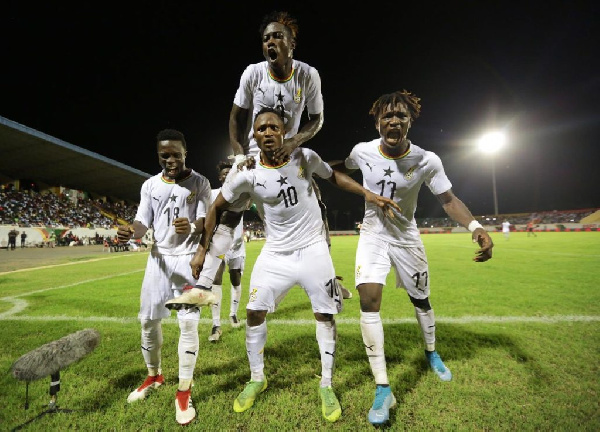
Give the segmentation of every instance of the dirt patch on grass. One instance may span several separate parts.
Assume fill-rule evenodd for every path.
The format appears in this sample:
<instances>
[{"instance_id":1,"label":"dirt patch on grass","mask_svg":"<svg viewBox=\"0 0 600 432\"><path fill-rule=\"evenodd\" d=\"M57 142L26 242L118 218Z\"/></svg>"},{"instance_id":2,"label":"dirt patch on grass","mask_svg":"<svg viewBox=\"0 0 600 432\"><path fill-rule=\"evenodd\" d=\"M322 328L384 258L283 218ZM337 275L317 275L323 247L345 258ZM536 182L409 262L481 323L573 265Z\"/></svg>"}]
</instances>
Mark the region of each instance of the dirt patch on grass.
<instances>
[{"instance_id":1,"label":"dirt patch on grass","mask_svg":"<svg viewBox=\"0 0 600 432\"><path fill-rule=\"evenodd\" d=\"M91 245L89 246L67 246L51 248L22 248L18 247L14 250L0 249L0 273L23 269L71 262L97 258L110 255L101 245ZM135 252L117 252L121 254L137 253Z\"/></svg>"}]
</instances>

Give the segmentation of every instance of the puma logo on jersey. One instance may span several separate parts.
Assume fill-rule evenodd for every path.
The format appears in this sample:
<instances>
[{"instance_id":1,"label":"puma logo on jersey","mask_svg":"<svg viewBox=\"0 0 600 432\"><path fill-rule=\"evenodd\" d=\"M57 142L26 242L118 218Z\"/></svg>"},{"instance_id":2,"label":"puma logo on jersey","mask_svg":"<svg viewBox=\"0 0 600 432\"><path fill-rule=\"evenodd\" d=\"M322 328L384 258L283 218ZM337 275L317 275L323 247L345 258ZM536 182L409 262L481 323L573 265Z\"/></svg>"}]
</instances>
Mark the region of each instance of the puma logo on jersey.
<instances>
[{"instance_id":1,"label":"puma logo on jersey","mask_svg":"<svg viewBox=\"0 0 600 432\"><path fill-rule=\"evenodd\" d=\"M418 168L418 165L413 165L415 166L410 167L408 171L404 174L404 179L406 180L410 180L413 178L415 170Z\"/></svg>"},{"instance_id":2,"label":"puma logo on jersey","mask_svg":"<svg viewBox=\"0 0 600 432\"><path fill-rule=\"evenodd\" d=\"M371 172L372 172L374 165L371 165L371 164L367 162L366 165L367 166L369 167Z\"/></svg>"},{"instance_id":3,"label":"puma logo on jersey","mask_svg":"<svg viewBox=\"0 0 600 432\"><path fill-rule=\"evenodd\" d=\"M263 94L263 98L265 95L265 91L260 87L258 87L257 90L261 92Z\"/></svg>"},{"instance_id":4,"label":"puma logo on jersey","mask_svg":"<svg viewBox=\"0 0 600 432\"><path fill-rule=\"evenodd\" d=\"M159 198L153 197L151 198L154 199L154 200L159 201Z\"/></svg>"},{"instance_id":5,"label":"puma logo on jersey","mask_svg":"<svg viewBox=\"0 0 600 432\"><path fill-rule=\"evenodd\" d=\"M256 186L260 186L266 189L266 179L265 182L261 184L262 183L256 182Z\"/></svg>"},{"instance_id":6,"label":"puma logo on jersey","mask_svg":"<svg viewBox=\"0 0 600 432\"><path fill-rule=\"evenodd\" d=\"M294 96L294 102L298 104L299 103L301 102L302 98L302 89L300 88L299 87Z\"/></svg>"},{"instance_id":7,"label":"puma logo on jersey","mask_svg":"<svg viewBox=\"0 0 600 432\"><path fill-rule=\"evenodd\" d=\"M192 191L188 197L186 199L186 203L191 204L192 204L196 195L196 192L194 191Z\"/></svg>"}]
</instances>

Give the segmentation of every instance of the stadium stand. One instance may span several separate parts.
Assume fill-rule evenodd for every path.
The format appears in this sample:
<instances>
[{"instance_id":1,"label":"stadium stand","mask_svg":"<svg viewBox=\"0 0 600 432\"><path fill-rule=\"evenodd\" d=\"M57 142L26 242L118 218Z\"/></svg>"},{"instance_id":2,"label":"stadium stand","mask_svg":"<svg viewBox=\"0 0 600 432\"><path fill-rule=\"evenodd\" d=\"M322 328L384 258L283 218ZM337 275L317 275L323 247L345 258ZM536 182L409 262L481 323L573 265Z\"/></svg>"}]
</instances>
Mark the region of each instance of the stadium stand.
<instances>
[{"instance_id":1,"label":"stadium stand","mask_svg":"<svg viewBox=\"0 0 600 432\"><path fill-rule=\"evenodd\" d=\"M57 245L104 244L105 239L110 243L114 238L118 224L131 222L136 213L141 185L151 175L4 118L0 116L0 150L11 157L0 158L0 247L6 247L9 231L16 229L27 234L27 246L44 246L53 232L57 238ZM515 229L522 232L529 221L533 221L538 231L600 230L600 209L581 209L577 210L477 216L477 220L489 230L501 231L501 221L506 217ZM427 218L416 220L422 233L446 233L467 231L448 218ZM261 220L250 215L245 227L251 234L248 239L265 239ZM349 235L358 233L354 231L332 231L331 235Z\"/></svg>"}]
</instances>

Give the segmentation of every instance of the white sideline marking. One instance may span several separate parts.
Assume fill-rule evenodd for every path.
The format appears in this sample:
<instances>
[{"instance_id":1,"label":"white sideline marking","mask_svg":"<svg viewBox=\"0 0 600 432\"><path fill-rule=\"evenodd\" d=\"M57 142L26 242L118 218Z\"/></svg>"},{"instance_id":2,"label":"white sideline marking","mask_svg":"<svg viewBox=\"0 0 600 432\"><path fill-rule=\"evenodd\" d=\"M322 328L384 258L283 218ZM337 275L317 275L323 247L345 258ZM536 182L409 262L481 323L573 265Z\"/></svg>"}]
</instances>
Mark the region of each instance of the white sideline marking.
<instances>
[{"instance_id":1,"label":"white sideline marking","mask_svg":"<svg viewBox=\"0 0 600 432\"><path fill-rule=\"evenodd\" d=\"M572 316L557 315L553 316L537 316L533 317L521 316L476 316L454 317L436 317L436 323L461 324L484 323L532 323L553 324L565 322L600 322L600 316ZM50 322L57 321L111 322L116 323L138 323L137 317L84 317L62 316L8 316L5 314L0 315L0 321L46 321ZM276 319L267 319L268 325L294 325L298 326L309 325L315 325L315 320L301 319L296 320ZM383 323L393 325L412 324L416 323L416 318L398 318L396 319L383 319ZM360 321L358 318L339 318L335 321L340 324L346 324L359 325ZM177 320L173 318L167 318L162 321L168 324L176 324ZM208 318L201 318L199 323L206 324L212 323L212 319Z\"/></svg>"},{"instance_id":2,"label":"white sideline marking","mask_svg":"<svg viewBox=\"0 0 600 432\"><path fill-rule=\"evenodd\" d=\"M146 268L77 282L70 284L22 293L17 295L0 298L0 301L13 303L13 307L7 311L0 313L0 321L12 320L17 321L45 321L49 322L58 321L114 322L119 323L138 323L137 317L88 317L58 316L13 316L27 308L28 302L20 298L30 295L53 290L66 288L141 272ZM565 322L600 322L600 316L560 315L552 316L475 316L451 317L436 317L436 323L460 324L483 323L542 323L551 324ZM292 320L272 318L266 321L271 325L315 325L315 319L302 319ZM416 322L416 318L392 318L382 320L384 325L411 324ZM359 325L361 321L357 318L340 318L335 319L337 323ZM177 324L177 318L167 318L162 321L169 324ZM200 318L200 324L212 323L212 319L206 318ZM60 264L55 266L77 264L82 262ZM110 258L100 258L93 261L104 259ZM24 269L24 271L35 269Z\"/></svg>"},{"instance_id":3,"label":"white sideline marking","mask_svg":"<svg viewBox=\"0 0 600 432\"><path fill-rule=\"evenodd\" d=\"M16 295L4 297L0 298L0 300L14 304L12 308L0 314L0 320L8 318L26 309L28 305L27 301L19 298L26 296L53 290L66 288L103 280L111 279L117 277L124 276L144 271L144 269L140 269L123 273L111 275L99 278L90 279L56 287L52 287L34 291L30 291Z\"/></svg>"}]
</instances>

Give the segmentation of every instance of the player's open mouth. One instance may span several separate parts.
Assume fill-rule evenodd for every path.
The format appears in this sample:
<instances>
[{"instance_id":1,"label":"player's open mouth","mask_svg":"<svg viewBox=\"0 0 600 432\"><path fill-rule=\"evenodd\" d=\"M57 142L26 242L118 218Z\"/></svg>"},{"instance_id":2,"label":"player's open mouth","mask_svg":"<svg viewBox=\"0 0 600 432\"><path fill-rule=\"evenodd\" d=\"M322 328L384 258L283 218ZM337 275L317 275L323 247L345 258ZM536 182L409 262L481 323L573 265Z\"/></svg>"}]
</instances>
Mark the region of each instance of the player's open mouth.
<instances>
[{"instance_id":1,"label":"player's open mouth","mask_svg":"<svg viewBox=\"0 0 600 432\"><path fill-rule=\"evenodd\" d=\"M393 140L395 141L401 139L402 137L401 131L397 130L392 130L387 133L386 138L389 140Z\"/></svg>"},{"instance_id":2,"label":"player's open mouth","mask_svg":"<svg viewBox=\"0 0 600 432\"><path fill-rule=\"evenodd\" d=\"M267 52L268 55L270 59L271 60L273 61L277 59L278 55L276 50L272 48L269 48Z\"/></svg>"}]
</instances>

